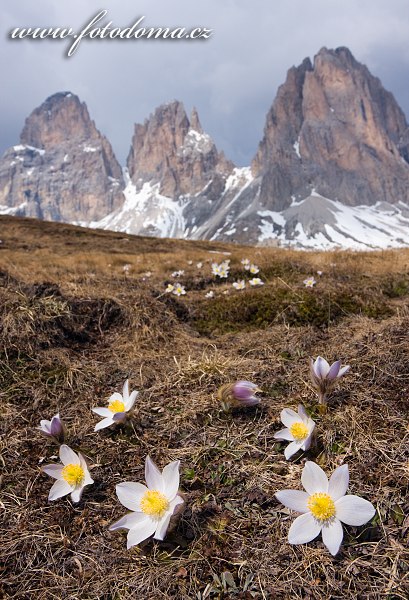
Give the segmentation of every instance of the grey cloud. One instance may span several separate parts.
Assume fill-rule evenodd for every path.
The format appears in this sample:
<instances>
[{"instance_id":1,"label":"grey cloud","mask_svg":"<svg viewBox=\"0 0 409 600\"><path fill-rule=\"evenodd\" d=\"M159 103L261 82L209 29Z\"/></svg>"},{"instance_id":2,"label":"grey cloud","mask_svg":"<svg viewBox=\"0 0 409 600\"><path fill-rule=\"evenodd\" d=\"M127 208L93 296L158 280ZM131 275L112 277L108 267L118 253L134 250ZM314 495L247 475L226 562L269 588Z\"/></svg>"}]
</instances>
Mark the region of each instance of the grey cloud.
<instances>
[{"instance_id":1,"label":"grey cloud","mask_svg":"<svg viewBox=\"0 0 409 600\"><path fill-rule=\"evenodd\" d=\"M322 47L348 46L359 61L366 63L372 72L380 77L386 88L394 93L405 112L409 115L409 53L407 47L409 36L409 17L406 0L397 0L388 4L382 0L344 0L343 4L324 0L252 0L209 0L195 3L190 0L123 1L65 0L57 3L52 0L22 0L3 9L0 43L0 65L3 87L0 99L1 130L0 151L17 142L25 117L49 95L59 90L71 90L87 103L92 117L101 131L109 137L122 164L129 149L134 122L143 121L159 104L176 98L182 100L189 111L194 104L198 109L202 123L221 149L239 165L248 164L255 153L264 126L265 116L289 67L302 61L305 56L312 56ZM171 26L206 26L215 30L212 39L202 42L129 41L85 41L72 58L66 58L67 42L10 41L6 34L14 26L70 26L77 30L102 8L109 10L108 19L118 26L125 27L142 15L146 15L146 25Z\"/></svg>"}]
</instances>

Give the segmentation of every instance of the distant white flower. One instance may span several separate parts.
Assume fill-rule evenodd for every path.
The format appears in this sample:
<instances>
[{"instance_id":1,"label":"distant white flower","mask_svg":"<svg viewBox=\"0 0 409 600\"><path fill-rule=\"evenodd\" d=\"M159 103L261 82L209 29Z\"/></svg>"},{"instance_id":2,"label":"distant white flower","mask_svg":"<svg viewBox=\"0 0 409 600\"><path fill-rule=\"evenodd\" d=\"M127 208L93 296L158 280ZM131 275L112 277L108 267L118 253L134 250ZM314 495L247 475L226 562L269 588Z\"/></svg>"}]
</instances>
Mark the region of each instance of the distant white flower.
<instances>
[{"instance_id":1,"label":"distant white flower","mask_svg":"<svg viewBox=\"0 0 409 600\"><path fill-rule=\"evenodd\" d=\"M144 273L144 275L146 278L150 278L152 276L152 272L150 271L148 271Z\"/></svg>"},{"instance_id":2,"label":"distant white flower","mask_svg":"<svg viewBox=\"0 0 409 600\"><path fill-rule=\"evenodd\" d=\"M323 272L324 271L318 270L317 273L319 276L322 276Z\"/></svg>"},{"instance_id":3,"label":"distant white flower","mask_svg":"<svg viewBox=\"0 0 409 600\"><path fill-rule=\"evenodd\" d=\"M95 482L90 476L86 462L84 458L80 453L76 453L66 445L60 445L59 455L62 465L55 464L43 465L42 471L56 479L49 493L48 500L50 501L55 500L66 495L71 494L72 501L76 503L80 501L83 490L85 486L90 485Z\"/></svg>"},{"instance_id":4,"label":"distant white flower","mask_svg":"<svg viewBox=\"0 0 409 600\"><path fill-rule=\"evenodd\" d=\"M174 271L171 275L172 277L177 278L183 276L185 272L184 270L176 270L178 271Z\"/></svg>"},{"instance_id":5,"label":"distant white flower","mask_svg":"<svg viewBox=\"0 0 409 600\"><path fill-rule=\"evenodd\" d=\"M219 275L220 267L218 263L212 263L211 266L212 274L216 276L218 276Z\"/></svg>"},{"instance_id":6,"label":"distant white flower","mask_svg":"<svg viewBox=\"0 0 409 600\"><path fill-rule=\"evenodd\" d=\"M243 280L239 280L241 281L233 282L232 285L236 290L241 290L245 289L246 285L245 281Z\"/></svg>"},{"instance_id":7,"label":"distant white flower","mask_svg":"<svg viewBox=\"0 0 409 600\"><path fill-rule=\"evenodd\" d=\"M192 262L194 261L191 260L187 261L188 266L189 265L192 265L194 263Z\"/></svg>"},{"instance_id":8,"label":"distant white flower","mask_svg":"<svg viewBox=\"0 0 409 600\"><path fill-rule=\"evenodd\" d=\"M123 271L125 272L129 272L131 270L132 266L131 264L125 264L123 267Z\"/></svg>"},{"instance_id":9,"label":"distant white flower","mask_svg":"<svg viewBox=\"0 0 409 600\"><path fill-rule=\"evenodd\" d=\"M51 421L45 419L40 421L40 427L38 428L45 436L53 438L60 443L63 443L65 438L65 427L60 417L58 413L52 417Z\"/></svg>"},{"instance_id":10,"label":"distant white flower","mask_svg":"<svg viewBox=\"0 0 409 600\"><path fill-rule=\"evenodd\" d=\"M284 441L289 441L290 443L286 448L284 452L285 458L288 460L300 449L304 451L309 449L311 443L313 431L315 427L315 423L307 414L304 407L300 404L298 407L298 414L293 410L289 408L282 409L280 417L282 422L286 427L275 434L273 438Z\"/></svg>"},{"instance_id":11,"label":"distant white flower","mask_svg":"<svg viewBox=\"0 0 409 600\"><path fill-rule=\"evenodd\" d=\"M123 391L122 396L120 393L116 392L110 396L107 408L101 407L92 408L92 411L100 416L104 417L103 420L96 424L94 431L96 431L108 427L113 424L122 422L126 419L127 415L132 409L135 403L136 398L138 394L138 391L134 391L129 395L129 382L126 380L123 387Z\"/></svg>"},{"instance_id":12,"label":"distant white flower","mask_svg":"<svg viewBox=\"0 0 409 600\"><path fill-rule=\"evenodd\" d=\"M165 290L165 293L170 293L174 291L175 287L173 284L168 284Z\"/></svg>"},{"instance_id":13,"label":"distant white flower","mask_svg":"<svg viewBox=\"0 0 409 600\"><path fill-rule=\"evenodd\" d=\"M375 513L375 509L369 501L354 495L346 495L349 482L349 473L347 464L336 468L329 481L325 473L318 465L311 461L307 461L303 470L301 478L302 485L306 491L294 490L285 490L275 493L276 498L287 507L303 514L295 519L289 530L288 538L289 544L302 544L310 542L322 532L322 539L331 554L335 556L339 551L343 538L343 532L342 523L355 526L360 526L371 520Z\"/></svg>"},{"instance_id":14,"label":"distant white flower","mask_svg":"<svg viewBox=\"0 0 409 600\"><path fill-rule=\"evenodd\" d=\"M253 264L251 264L249 268L249 272L252 274L255 274L259 273L259 267L257 265Z\"/></svg>"},{"instance_id":15,"label":"distant white flower","mask_svg":"<svg viewBox=\"0 0 409 600\"><path fill-rule=\"evenodd\" d=\"M170 520L176 508L184 502L182 498L178 493L179 485L179 461L175 461L164 467L162 474L148 455L145 462L145 478L147 486L134 482L124 482L117 485L116 490L118 499L125 507L133 512L129 513L110 526L110 532L121 528L128 529L127 542L127 549L140 543L154 534L154 539L164 540Z\"/></svg>"},{"instance_id":16,"label":"distant white flower","mask_svg":"<svg viewBox=\"0 0 409 600\"><path fill-rule=\"evenodd\" d=\"M308 277L308 278L303 281L303 282L306 288L307 287L312 288L317 283L314 277Z\"/></svg>"},{"instance_id":17,"label":"distant white flower","mask_svg":"<svg viewBox=\"0 0 409 600\"><path fill-rule=\"evenodd\" d=\"M223 295L229 295L229 291L228 290L224 290L223 293Z\"/></svg>"},{"instance_id":18,"label":"distant white flower","mask_svg":"<svg viewBox=\"0 0 409 600\"><path fill-rule=\"evenodd\" d=\"M264 285L264 282L259 278L251 278L253 279L249 280L250 285L254 287L255 286L260 286Z\"/></svg>"},{"instance_id":19,"label":"distant white flower","mask_svg":"<svg viewBox=\"0 0 409 600\"><path fill-rule=\"evenodd\" d=\"M212 291L210 291L206 293L205 296L207 298L213 298L214 296L214 292Z\"/></svg>"},{"instance_id":20,"label":"distant white flower","mask_svg":"<svg viewBox=\"0 0 409 600\"><path fill-rule=\"evenodd\" d=\"M217 276L221 278L227 278L229 274L230 265L229 267L230 260L226 260L219 264L215 263L212 263L211 267L212 269L212 273L216 276Z\"/></svg>"},{"instance_id":21,"label":"distant white flower","mask_svg":"<svg viewBox=\"0 0 409 600\"><path fill-rule=\"evenodd\" d=\"M245 270L249 270L250 268L251 263L249 259L245 258L241 260L241 264L242 264Z\"/></svg>"},{"instance_id":22,"label":"distant white flower","mask_svg":"<svg viewBox=\"0 0 409 600\"><path fill-rule=\"evenodd\" d=\"M201 269L203 267L203 263L202 262L198 262L196 265L197 269Z\"/></svg>"},{"instance_id":23,"label":"distant white flower","mask_svg":"<svg viewBox=\"0 0 409 600\"><path fill-rule=\"evenodd\" d=\"M176 286L172 292L173 294L178 296L185 295L186 293L185 287L178 283L174 285Z\"/></svg>"}]
</instances>

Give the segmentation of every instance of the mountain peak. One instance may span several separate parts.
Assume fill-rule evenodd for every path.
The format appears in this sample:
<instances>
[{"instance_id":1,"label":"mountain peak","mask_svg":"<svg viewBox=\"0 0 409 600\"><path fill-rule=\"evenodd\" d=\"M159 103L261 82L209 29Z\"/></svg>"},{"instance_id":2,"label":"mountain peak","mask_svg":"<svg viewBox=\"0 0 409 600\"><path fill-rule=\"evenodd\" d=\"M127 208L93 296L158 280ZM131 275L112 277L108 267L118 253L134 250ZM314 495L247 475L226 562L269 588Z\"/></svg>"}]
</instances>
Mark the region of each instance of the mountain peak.
<instances>
[{"instance_id":1,"label":"mountain peak","mask_svg":"<svg viewBox=\"0 0 409 600\"><path fill-rule=\"evenodd\" d=\"M163 195L175 198L182 195L199 193L213 179L215 174L226 175L232 171L234 165L225 159L223 154L218 152L212 139L203 132L197 111L193 109L190 122L182 103L178 101L159 106L143 124L136 124L131 148L127 161L128 170L133 182L138 185L142 180L160 184L160 191Z\"/></svg>"},{"instance_id":2,"label":"mountain peak","mask_svg":"<svg viewBox=\"0 0 409 600\"><path fill-rule=\"evenodd\" d=\"M406 119L394 98L369 71L365 66L356 61L349 49L342 47L332 50L324 47L315 55L312 70L304 60L300 66L289 71L286 82L279 89L275 100L268 114L264 136L253 164L253 174L262 177L260 198L262 203L274 209L282 210L290 206L293 200L306 198L313 190L325 197L353 206L364 204L371 205L377 202L409 202L409 166L406 162L408 140Z\"/></svg>"},{"instance_id":3,"label":"mountain peak","mask_svg":"<svg viewBox=\"0 0 409 600\"><path fill-rule=\"evenodd\" d=\"M80 140L88 140L96 138L98 134L94 124L91 120L85 103L81 103L78 97L70 92L59 92L47 98L40 106L36 108L26 120L20 138L21 143L44 149L75 139Z\"/></svg>"}]
</instances>

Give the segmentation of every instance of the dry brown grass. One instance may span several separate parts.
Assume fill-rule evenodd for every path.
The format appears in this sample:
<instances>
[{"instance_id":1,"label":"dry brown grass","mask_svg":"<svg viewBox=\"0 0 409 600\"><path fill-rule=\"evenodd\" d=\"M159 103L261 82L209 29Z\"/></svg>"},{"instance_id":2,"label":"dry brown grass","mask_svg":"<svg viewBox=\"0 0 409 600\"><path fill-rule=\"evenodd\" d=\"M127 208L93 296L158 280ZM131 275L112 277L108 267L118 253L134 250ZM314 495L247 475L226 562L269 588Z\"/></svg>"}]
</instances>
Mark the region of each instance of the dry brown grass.
<instances>
[{"instance_id":1,"label":"dry brown grass","mask_svg":"<svg viewBox=\"0 0 409 600\"><path fill-rule=\"evenodd\" d=\"M243 248L213 243L146 239L0 216L0 455L1 489L0 594L9 599L235 599L406 599L409 593L408 506L409 460L408 398L409 364L409 250L372 253L305 253L277 249ZM319 539L305 546L289 546L286 535L294 516L274 499L275 490L300 487L300 475L306 458L316 460L328 473L344 461L350 466L350 491L373 501L378 516L365 527L345 529L344 547L336 558L331 557ZM161 467L174 458L181 460L181 485L186 501L180 518L163 542L148 541L127 552L124 534L108 531L108 525L125 511L115 497L115 484L125 480L143 480L144 459L148 452ZM90 456L95 484L87 489L76 507L66 498L47 503L51 479L40 472L41 464L54 461L59 449L35 430L41 418L49 418L59 410L68 426L70 444ZM287 463L273 435L280 428L279 413L283 406L295 407L302 401L317 419L319 434L317 447ZM351 364L352 369L333 395L329 412L319 418L308 378L307 357L319 354ZM89 410L120 388L126 376L140 393L137 412L130 424L93 433L97 417ZM247 255L260 266L265 288L233 293L228 283L215 283L209 275L209 262L225 258L222 252L229 252L234 276L240 275L240 259ZM218 386L240 378L252 380L263 389L261 406L224 415L215 399ZM162 294L173 270L186 269L182 280L190 291L184 299ZM306 293L301 280L321 269L324 273L315 289ZM214 288L214 300L204 300L204 292ZM205 264L200 272L195 265L198 260Z\"/></svg>"}]
</instances>

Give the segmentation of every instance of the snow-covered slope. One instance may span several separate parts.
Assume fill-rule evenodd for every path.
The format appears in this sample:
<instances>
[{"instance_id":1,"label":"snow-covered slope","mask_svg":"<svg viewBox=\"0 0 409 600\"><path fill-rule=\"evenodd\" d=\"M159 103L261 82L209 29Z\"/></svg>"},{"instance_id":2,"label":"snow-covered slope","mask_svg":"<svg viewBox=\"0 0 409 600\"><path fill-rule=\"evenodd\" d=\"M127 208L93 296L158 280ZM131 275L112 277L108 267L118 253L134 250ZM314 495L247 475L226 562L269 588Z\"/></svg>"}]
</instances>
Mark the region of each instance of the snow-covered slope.
<instances>
[{"instance_id":1,"label":"snow-covered slope","mask_svg":"<svg viewBox=\"0 0 409 600\"><path fill-rule=\"evenodd\" d=\"M409 246L409 207L402 203L397 205L379 203L373 206L363 206L350 207L319 195L313 190L310 196L300 201L293 201L290 207L280 213L267 210L260 206L255 188L259 183L251 176L250 168L235 169L235 171L226 181L225 189L217 205L206 199L206 190L194 197L183 197L176 201L160 194L158 184L145 183L139 192L129 180L125 192L126 201L123 206L100 221L88 224L92 227L122 231L129 233L165 237L238 241L243 238L256 244L288 246L303 249L324 249L345 248L361 250L389 248ZM249 205L246 200L248 196L253 199Z\"/></svg>"}]
</instances>

